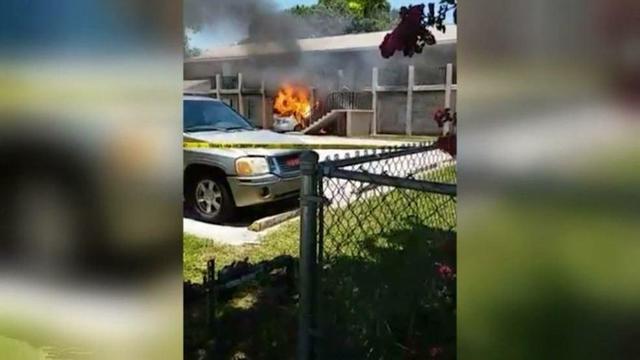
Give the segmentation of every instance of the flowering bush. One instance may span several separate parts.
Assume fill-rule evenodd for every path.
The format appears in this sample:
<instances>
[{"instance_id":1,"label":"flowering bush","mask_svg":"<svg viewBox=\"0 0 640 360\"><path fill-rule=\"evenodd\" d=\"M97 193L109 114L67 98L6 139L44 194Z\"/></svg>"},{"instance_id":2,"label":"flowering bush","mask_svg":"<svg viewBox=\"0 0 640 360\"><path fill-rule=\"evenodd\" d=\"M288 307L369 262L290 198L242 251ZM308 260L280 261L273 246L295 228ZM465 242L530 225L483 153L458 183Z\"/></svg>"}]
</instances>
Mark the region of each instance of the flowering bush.
<instances>
[{"instance_id":1,"label":"flowering bush","mask_svg":"<svg viewBox=\"0 0 640 360\"><path fill-rule=\"evenodd\" d=\"M442 134L436 142L436 146L440 149L450 154L455 158L457 154L457 138L456 134L457 120L457 113L451 114L449 107L444 109L438 109L434 114L433 119L437 124L440 129L442 129Z\"/></svg>"},{"instance_id":2,"label":"flowering bush","mask_svg":"<svg viewBox=\"0 0 640 360\"><path fill-rule=\"evenodd\" d=\"M385 36L379 48L384 58L390 58L397 51L402 51L404 56L410 57L417 53L421 53L425 45L434 45L436 40L433 34L427 27L433 27L442 32L446 32L446 27L444 23L448 12L453 11L454 22L457 22L457 0L440 0L440 4L437 15L435 9L435 3L428 3L428 12L425 16L424 12L425 4L411 5L407 7L401 7L399 12L400 22L393 31Z\"/></svg>"}]
</instances>

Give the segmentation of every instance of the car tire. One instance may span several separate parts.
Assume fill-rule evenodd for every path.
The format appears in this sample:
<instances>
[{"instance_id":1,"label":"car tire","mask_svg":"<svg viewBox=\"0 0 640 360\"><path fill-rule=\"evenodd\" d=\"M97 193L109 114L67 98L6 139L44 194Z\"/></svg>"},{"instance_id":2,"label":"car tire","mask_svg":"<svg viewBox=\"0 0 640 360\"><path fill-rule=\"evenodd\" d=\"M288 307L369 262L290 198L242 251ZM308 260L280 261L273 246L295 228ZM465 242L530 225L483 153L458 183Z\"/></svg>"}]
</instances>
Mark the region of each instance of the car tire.
<instances>
[{"instance_id":1,"label":"car tire","mask_svg":"<svg viewBox=\"0 0 640 360\"><path fill-rule=\"evenodd\" d=\"M298 125L295 125L293 131L300 132L298 131L302 131L302 126L300 124L296 124Z\"/></svg>"},{"instance_id":2,"label":"car tire","mask_svg":"<svg viewBox=\"0 0 640 360\"><path fill-rule=\"evenodd\" d=\"M232 219L236 211L236 207L226 179L215 173L204 172L193 177L187 187L186 200L189 212L197 219L202 221L214 223L220 223Z\"/></svg>"}]
</instances>

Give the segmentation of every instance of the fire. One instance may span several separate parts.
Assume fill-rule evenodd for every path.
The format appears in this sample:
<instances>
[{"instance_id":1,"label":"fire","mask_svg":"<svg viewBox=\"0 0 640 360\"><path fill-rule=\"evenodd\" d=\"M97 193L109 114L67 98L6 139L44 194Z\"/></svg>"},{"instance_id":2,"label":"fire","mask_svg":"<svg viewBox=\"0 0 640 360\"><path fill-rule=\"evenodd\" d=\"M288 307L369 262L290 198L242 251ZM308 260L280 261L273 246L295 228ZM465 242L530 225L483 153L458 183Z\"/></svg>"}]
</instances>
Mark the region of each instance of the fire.
<instances>
[{"instance_id":1,"label":"fire","mask_svg":"<svg viewBox=\"0 0 640 360\"><path fill-rule=\"evenodd\" d=\"M303 123L305 119L309 118L312 110L311 101L311 95L309 89L305 87L285 84L279 90L274 100L273 110L278 116L285 117L292 116L296 119L298 123Z\"/></svg>"}]
</instances>

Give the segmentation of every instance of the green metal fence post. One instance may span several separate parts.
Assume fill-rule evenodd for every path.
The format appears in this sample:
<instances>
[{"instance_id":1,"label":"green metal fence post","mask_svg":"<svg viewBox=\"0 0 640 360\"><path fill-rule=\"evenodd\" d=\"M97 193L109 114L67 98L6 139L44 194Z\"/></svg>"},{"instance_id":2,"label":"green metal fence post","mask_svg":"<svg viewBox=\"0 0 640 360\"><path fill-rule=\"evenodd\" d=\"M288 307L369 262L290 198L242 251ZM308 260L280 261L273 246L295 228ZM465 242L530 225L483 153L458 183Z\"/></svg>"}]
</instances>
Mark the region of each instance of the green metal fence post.
<instances>
[{"instance_id":1,"label":"green metal fence post","mask_svg":"<svg viewBox=\"0 0 640 360\"><path fill-rule=\"evenodd\" d=\"M207 306L206 317L207 325L212 328L214 332L218 329L215 328L216 320L215 314L216 300L216 289L215 262L215 258L212 258L207 261L207 266L206 273L204 281L206 288L206 294Z\"/></svg>"},{"instance_id":2,"label":"green metal fence post","mask_svg":"<svg viewBox=\"0 0 640 360\"><path fill-rule=\"evenodd\" d=\"M300 281L299 290L300 294L299 307L299 312L297 360L310 360L315 359L315 342L313 338L317 323L316 315L317 305L317 228L318 188L317 184L318 178L317 170L318 154L312 151L307 151L301 155L300 167L302 175L301 204L300 251L299 271Z\"/></svg>"}]
</instances>

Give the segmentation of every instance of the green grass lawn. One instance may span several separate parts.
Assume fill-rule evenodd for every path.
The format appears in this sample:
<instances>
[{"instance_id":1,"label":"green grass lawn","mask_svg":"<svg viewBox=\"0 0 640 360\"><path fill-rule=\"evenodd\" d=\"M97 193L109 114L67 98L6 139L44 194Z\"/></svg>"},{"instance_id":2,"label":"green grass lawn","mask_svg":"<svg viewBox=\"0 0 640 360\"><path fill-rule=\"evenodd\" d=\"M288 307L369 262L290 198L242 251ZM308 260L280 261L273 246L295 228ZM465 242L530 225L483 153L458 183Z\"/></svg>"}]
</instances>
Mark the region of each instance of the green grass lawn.
<instances>
[{"instance_id":1,"label":"green grass lawn","mask_svg":"<svg viewBox=\"0 0 640 360\"><path fill-rule=\"evenodd\" d=\"M395 189L391 191L385 191L383 187L374 187L365 192L358 198L347 206L338 207L334 206L325 206L325 227L324 231L325 253L328 257L343 255L357 256L361 254L366 241L370 241L380 246L390 242L386 235L398 230L407 229L420 225L427 226L433 229L448 231L454 230L456 226L455 200L449 196L402 189ZM449 183L455 183L456 175L456 166L447 166L436 170L431 170L416 174L414 178ZM341 183L330 180L325 183L325 189L330 193L340 192Z\"/></svg>"},{"instance_id":2,"label":"green grass lawn","mask_svg":"<svg viewBox=\"0 0 640 360\"><path fill-rule=\"evenodd\" d=\"M215 326L207 326L203 321L206 305L204 298L185 306L185 351L193 356L200 349L207 348L213 358L231 359L236 358L272 358L285 359L294 358L296 326L296 300L292 293L296 290L273 279L262 277L245 283L241 288L218 299ZM253 263L286 254L298 257L299 220L295 219L282 225L265 236L259 244L239 246L227 245L185 234L183 252L184 270L184 280L196 283L201 283L207 260L215 256L217 270L236 261L240 261L247 258ZM224 329L223 333L217 335L214 329Z\"/></svg>"},{"instance_id":3,"label":"green grass lawn","mask_svg":"<svg viewBox=\"0 0 640 360\"><path fill-rule=\"evenodd\" d=\"M321 273L325 328L333 329L324 338L323 348L337 352L324 354L329 358L355 358L364 353L374 353L383 358L425 358L432 346L443 348L447 359L455 355L455 280L443 280L436 274L437 265L443 262L455 267L455 202L447 196L404 190L385 191L381 188L370 188L360 197L346 206L333 205L325 207L325 263L328 267ZM185 342L190 352L213 339L215 355L226 359L241 355L250 358L294 358L295 338L297 327L297 286L285 283L269 274L252 280L217 302L217 328L224 328L225 332L217 335L211 333L198 317L204 304L188 306L185 310L185 318L190 319ZM246 258L253 263L283 255L299 256L300 219L295 219L285 223L262 238L259 244L239 246L224 245L189 235L184 235L184 280L200 283L207 259L215 256L217 269ZM422 173L416 177L455 182L455 166Z\"/></svg>"},{"instance_id":4,"label":"green grass lawn","mask_svg":"<svg viewBox=\"0 0 640 360\"><path fill-rule=\"evenodd\" d=\"M291 255L297 257L298 253L299 219L294 219L286 223L264 236L258 244L245 245L241 246L226 245L211 240L199 238L188 234L184 234L183 241L183 272L184 280L196 283L201 283L207 260L215 257L217 270L236 261L240 261L247 258L253 263L264 260L268 260L280 255Z\"/></svg>"},{"instance_id":5,"label":"green grass lawn","mask_svg":"<svg viewBox=\"0 0 640 360\"><path fill-rule=\"evenodd\" d=\"M419 225L428 226L434 229L449 231L455 229L455 203L449 196L422 193L417 191L395 190L386 193L362 199L346 207L340 208L334 208L328 207L325 211L325 254L328 258L341 255L356 256L363 254L363 247L371 245L384 246L391 244L393 239L389 239L387 235L399 230L408 229Z\"/></svg>"},{"instance_id":6,"label":"green grass lawn","mask_svg":"<svg viewBox=\"0 0 640 360\"><path fill-rule=\"evenodd\" d=\"M329 206L325 211L325 236L327 253L334 252L343 245L356 245L366 238L378 237L381 242L386 241L383 234L412 226L416 223L427 225L435 229L450 230L455 229L455 204L450 197L407 190L395 190L384 193L378 189L374 189L374 195L369 194L345 207L337 208ZM253 263L274 258L280 255L289 255L297 257L299 253L299 238L300 222L298 218L287 222L263 237L259 244L239 246L227 245L185 234L183 248L183 272L185 281L200 283L208 259L215 257L217 270L236 261L247 259ZM417 175L416 177L429 180L434 179L448 183L455 182L456 170L454 166L447 167ZM351 254L358 250L357 247L351 250Z\"/></svg>"},{"instance_id":7,"label":"green grass lawn","mask_svg":"<svg viewBox=\"0 0 640 360\"><path fill-rule=\"evenodd\" d=\"M385 234L390 231L409 227L416 223L431 224L433 228L448 230L455 229L455 203L447 196L419 193L415 191L392 191L387 193L363 199L347 207L326 210L326 236L326 255L342 251L353 255L358 252L363 240L377 238L381 244L387 241ZM299 253L299 239L300 223L299 219L294 219L264 236L258 244L238 246L228 245L186 234L183 238L183 280L201 284L207 259L216 258L216 271L236 261L240 261L248 258L250 262L254 263L264 260L268 260L280 255L289 255L297 257Z\"/></svg>"}]
</instances>

